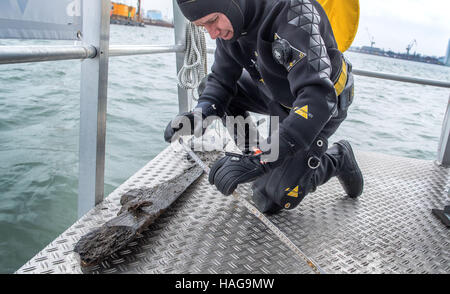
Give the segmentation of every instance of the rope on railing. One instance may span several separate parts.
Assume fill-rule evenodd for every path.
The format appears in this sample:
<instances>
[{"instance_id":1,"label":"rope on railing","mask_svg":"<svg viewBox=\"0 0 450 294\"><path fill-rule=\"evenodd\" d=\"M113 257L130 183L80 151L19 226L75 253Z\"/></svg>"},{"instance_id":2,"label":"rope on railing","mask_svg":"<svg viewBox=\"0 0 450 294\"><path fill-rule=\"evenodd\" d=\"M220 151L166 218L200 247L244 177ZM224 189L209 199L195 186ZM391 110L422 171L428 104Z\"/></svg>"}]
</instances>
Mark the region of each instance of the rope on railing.
<instances>
[{"instance_id":1,"label":"rope on railing","mask_svg":"<svg viewBox=\"0 0 450 294\"><path fill-rule=\"evenodd\" d=\"M192 23L186 26L186 48L184 64L178 74L178 84L181 88L186 89L193 99L197 101L194 92L198 87L202 80L207 75L207 52L205 36L201 28L197 27Z\"/></svg>"}]
</instances>

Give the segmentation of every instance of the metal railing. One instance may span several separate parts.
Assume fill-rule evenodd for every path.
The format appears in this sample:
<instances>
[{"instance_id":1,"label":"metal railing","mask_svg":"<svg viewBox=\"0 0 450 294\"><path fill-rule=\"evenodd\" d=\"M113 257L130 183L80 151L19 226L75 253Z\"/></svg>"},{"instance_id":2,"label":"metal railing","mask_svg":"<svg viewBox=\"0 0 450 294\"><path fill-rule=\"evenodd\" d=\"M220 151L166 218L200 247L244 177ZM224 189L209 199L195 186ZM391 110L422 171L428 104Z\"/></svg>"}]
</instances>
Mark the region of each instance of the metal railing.
<instances>
[{"instance_id":1,"label":"metal railing","mask_svg":"<svg viewBox=\"0 0 450 294\"><path fill-rule=\"evenodd\" d=\"M97 50L93 45L87 46L0 46L0 64L7 64L37 62L77 59L94 59L97 55ZM109 57L150 54L167 53L172 53L183 54L186 46L180 43L175 45L113 45L109 46ZM450 88L450 82L444 81L405 76L395 74L371 71L353 68L353 73L356 75L395 81L425 85L446 88ZM207 52L213 54L215 49L208 47Z\"/></svg>"},{"instance_id":2,"label":"metal railing","mask_svg":"<svg viewBox=\"0 0 450 294\"><path fill-rule=\"evenodd\" d=\"M109 57L165 53L176 53L177 72L183 67L185 47L185 31L187 22L174 0L173 0L175 33L175 45L109 45L109 0L100 1L85 1L83 8L83 27L90 29L83 33L85 45L73 46L0 46L0 64L10 64L64 60L79 59L84 60L82 67L80 99L80 141L78 217L82 216L104 199L104 172L107 92L108 69ZM369 77L446 88L450 88L450 82L425 79L357 69L353 69L354 74ZM449 98L440 139L437 162L442 165L450 166L450 98ZM178 87L179 112L188 111L189 102L186 90ZM207 53L214 53L214 48L208 48Z\"/></svg>"},{"instance_id":3,"label":"metal railing","mask_svg":"<svg viewBox=\"0 0 450 294\"><path fill-rule=\"evenodd\" d=\"M95 46L90 45L88 46L0 46L0 64L10 64L36 62L67 60L72 60L77 59L81 60L86 59L94 59L97 55L97 51ZM146 54L169 53L184 53L184 46L180 45L111 45L109 48L109 57L118 56L139 55Z\"/></svg>"},{"instance_id":4,"label":"metal railing","mask_svg":"<svg viewBox=\"0 0 450 294\"><path fill-rule=\"evenodd\" d=\"M35 62L52 61L63 60L80 59L95 58L97 54L96 46L87 46L0 46L0 64L7 64L24 63Z\"/></svg>"},{"instance_id":5,"label":"metal railing","mask_svg":"<svg viewBox=\"0 0 450 294\"><path fill-rule=\"evenodd\" d=\"M382 79L402 82L426 85L437 87L450 88L450 82L444 81L435 80L405 76L387 73L377 72L370 71L358 69L353 69L353 74L363 76Z\"/></svg>"}]
</instances>

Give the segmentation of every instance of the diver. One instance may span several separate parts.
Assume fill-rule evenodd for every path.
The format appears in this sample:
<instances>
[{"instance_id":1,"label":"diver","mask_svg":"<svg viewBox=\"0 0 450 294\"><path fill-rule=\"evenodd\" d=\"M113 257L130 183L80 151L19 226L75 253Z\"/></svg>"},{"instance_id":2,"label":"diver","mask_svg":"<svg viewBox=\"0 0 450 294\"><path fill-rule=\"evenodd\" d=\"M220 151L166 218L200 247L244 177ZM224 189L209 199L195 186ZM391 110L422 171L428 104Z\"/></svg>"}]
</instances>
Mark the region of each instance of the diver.
<instances>
[{"instance_id":1,"label":"diver","mask_svg":"<svg viewBox=\"0 0 450 294\"><path fill-rule=\"evenodd\" d=\"M168 124L164 135L167 142L173 141L183 125L178 123L182 117L191 121L193 125L189 132L196 134L204 132L205 126L201 122L212 116L223 118L230 116L248 117L250 112L278 117L280 122L278 130L269 134L267 145L276 138L278 143L277 158L270 161L261 160L264 154L247 139L242 154L227 153L212 165L209 182L225 195L229 195L237 188L238 184L252 182L253 201L261 212L275 213L283 209L294 209L306 195L335 176L349 197L355 198L361 195L363 190L363 177L349 142L344 140L335 143L329 148L328 139L345 119L354 95L354 88L351 64L339 50L330 23L322 6L316 0L177 0L179 7L186 18L198 26L202 26L216 42L215 59L194 111L180 114ZM197 118L200 122L194 125Z\"/></svg>"}]
</instances>

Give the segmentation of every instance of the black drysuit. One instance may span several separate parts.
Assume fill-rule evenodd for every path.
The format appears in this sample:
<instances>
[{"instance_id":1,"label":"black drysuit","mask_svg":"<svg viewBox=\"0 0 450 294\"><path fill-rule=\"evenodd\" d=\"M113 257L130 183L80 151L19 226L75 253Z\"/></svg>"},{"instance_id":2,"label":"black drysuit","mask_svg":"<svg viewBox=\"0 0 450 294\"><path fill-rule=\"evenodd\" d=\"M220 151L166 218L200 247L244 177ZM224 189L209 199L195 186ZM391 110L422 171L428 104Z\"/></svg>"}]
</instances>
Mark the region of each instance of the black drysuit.
<instances>
[{"instance_id":1,"label":"black drysuit","mask_svg":"<svg viewBox=\"0 0 450 294\"><path fill-rule=\"evenodd\" d=\"M293 209L306 194L335 175L339 167L339 160L335 155L326 153L328 143L327 139L334 133L347 114L347 108L353 97L353 79L351 73L351 66L339 51L328 19L322 7L314 0L247 0L238 2L243 13L244 21L242 35L234 42L218 39L216 43L215 60L204 90L199 100L199 104L205 101L215 103L220 115L245 116L247 111L280 117L280 149L289 151L290 155L282 157L272 170L253 182L254 200L259 209L263 211L275 211L281 208ZM335 85L344 78L343 85L338 94ZM283 50L276 52L274 45L280 45Z\"/></svg>"}]
</instances>

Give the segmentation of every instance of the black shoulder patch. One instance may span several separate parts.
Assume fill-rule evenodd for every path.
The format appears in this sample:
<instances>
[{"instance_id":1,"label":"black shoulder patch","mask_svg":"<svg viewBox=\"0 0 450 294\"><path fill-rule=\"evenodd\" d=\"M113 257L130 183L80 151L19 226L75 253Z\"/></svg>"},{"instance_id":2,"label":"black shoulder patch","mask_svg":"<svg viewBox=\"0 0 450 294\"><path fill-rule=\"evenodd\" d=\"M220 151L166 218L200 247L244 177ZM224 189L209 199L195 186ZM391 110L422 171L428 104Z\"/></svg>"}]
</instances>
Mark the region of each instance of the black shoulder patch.
<instances>
[{"instance_id":1,"label":"black shoulder patch","mask_svg":"<svg viewBox=\"0 0 450 294\"><path fill-rule=\"evenodd\" d=\"M285 67L288 72L301 60L307 55L291 45L287 40L283 39L276 33L274 37L274 41L272 44L272 53L274 58L277 62Z\"/></svg>"}]
</instances>

